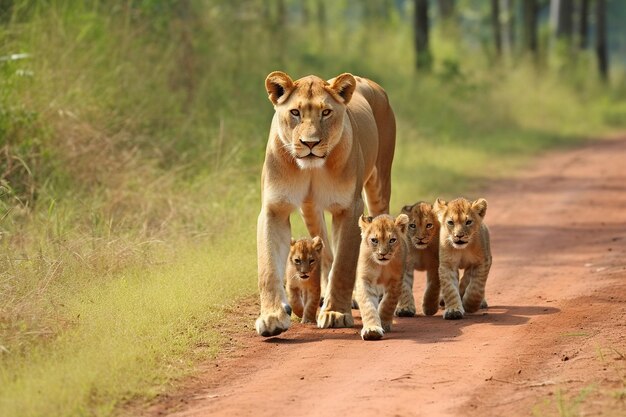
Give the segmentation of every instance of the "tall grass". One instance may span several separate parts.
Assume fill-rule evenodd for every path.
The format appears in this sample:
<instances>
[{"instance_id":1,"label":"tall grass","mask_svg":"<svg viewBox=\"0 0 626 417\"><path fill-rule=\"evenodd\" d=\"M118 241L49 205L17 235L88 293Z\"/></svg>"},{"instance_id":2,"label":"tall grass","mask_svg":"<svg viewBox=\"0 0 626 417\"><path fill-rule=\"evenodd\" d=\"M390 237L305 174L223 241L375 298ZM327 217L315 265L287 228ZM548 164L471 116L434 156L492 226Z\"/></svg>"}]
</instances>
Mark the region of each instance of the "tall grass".
<instances>
[{"instance_id":1,"label":"tall grass","mask_svg":"<svg viewBox=\"0 0 626 417\"><path fill-rule=\"evenodd\" d=\"M64 0L33 2L14 0L0 32L0 56L28 52L28 58L0 62L0 248L0 415L110 415L117 406L134 397L151 397L164 382L188 372L194 360L214 354L230 322L220 328L224 307L253 292L256 285L255 226L259 205L259 177L272 109L263 87L264 77L278 68L297 78L312 73L328 78L346 71L373 78L387 89L398 120L398 142L393 173L392 210L415 200L475 192L490 177L506 175L528 157L546 148L567 145L626 124L622 89L607 90L589 80L572 86L560 75L523 66L487 70L488 61L474 48L435 50L435 73L417 75L413 69L410 23L398 14L388 23L362 24L357 3L329 8L326 24L301 21L294 5L289 11L290 25L280 27L273 3L257 1L91 2ZM294 235L305 232L296 224Z\"/></svg>"}]
</instances>

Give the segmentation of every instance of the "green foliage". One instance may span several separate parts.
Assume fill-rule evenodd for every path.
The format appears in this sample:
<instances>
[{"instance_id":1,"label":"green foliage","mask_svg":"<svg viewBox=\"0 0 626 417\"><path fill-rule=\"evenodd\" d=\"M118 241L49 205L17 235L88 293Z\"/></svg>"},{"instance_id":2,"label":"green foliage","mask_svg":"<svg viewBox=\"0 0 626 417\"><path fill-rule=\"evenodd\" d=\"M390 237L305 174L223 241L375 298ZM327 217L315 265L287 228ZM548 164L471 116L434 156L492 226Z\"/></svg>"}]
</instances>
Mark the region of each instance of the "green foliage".
<instances>
[{"instance_id":1,"label":"green foliage","mask_svg":"<svg viewBox=\"0 0 626 417\"><path fill-rule=\"evenodd\" d=\"M310 15L305 19L301 2L267 2L256 0L90 2L77 0L34 1L14 0L0 6L0 57L27 52L29 59L0 61L0 338L0 415L62 415L110 415L116 406L134 397L149 398L162 383L189 371L191 363L178 361L201 345L200 354L213 354L221 339L216 327L226 306L253 292L256 284L254 234L259 205L259 177L272 109L263 86L265 75L279 68L296 78L313 73L328 78L347 71L374 79L386 88L398 119L398 140L393 172L393 211L415 200L474 193L485 180L506 175L529 156L547 148L561 146L626 125L623 89L608 90L585 75L583 64L574 78L521 63L490 71L479 45L466 41L433 36L433 74L415 74L408 10L370 8L357 1L342 1L321 11L314 8L323 2L307 2ZM293 234L304 233L298 225Z\"/></svg>"}]
</instances>

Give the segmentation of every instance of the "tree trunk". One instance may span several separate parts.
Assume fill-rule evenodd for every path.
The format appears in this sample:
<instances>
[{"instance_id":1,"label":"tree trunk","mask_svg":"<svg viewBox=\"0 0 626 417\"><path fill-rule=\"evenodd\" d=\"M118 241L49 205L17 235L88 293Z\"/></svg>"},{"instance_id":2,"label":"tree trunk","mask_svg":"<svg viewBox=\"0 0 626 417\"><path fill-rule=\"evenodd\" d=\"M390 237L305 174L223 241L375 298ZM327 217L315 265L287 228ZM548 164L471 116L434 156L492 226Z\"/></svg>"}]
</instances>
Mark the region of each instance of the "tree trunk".
<instances>
[{"instance_id":1,"label":"tree trunk","mask_svg":"<svg viewBox=\"0 0 626 417\"><path fill-rule=\"evenodd\" d=\"M583 50L587 48L588 44L588 26L589 4L589 0L581 0L580 6L579 25L579 49Z\"/></svg>"},{"instance_id":2,"label":"tree trunk","mask_svg":"<svg viewBox=\"0 0 626 417\"><path fill-rule=\"evenodd\" d=\"M529 52L536 56L538 52L537 31L537 23L538 5L537 0L525 0L522 2L523 8L523 34L524 42L523 44L525 52Z\"/></svg>"},{"instance_id":3,"label":"tree trunk","mask_svg":"<svg viewBox=\"0 0 626 417\"><path fill-rule=\"evenodd\" d=\"M491 0L491 18L494 40L495 48L497 57L500 58L502 54L502 29L500 21L500 9L499 4L500 0Z\"/></svg>"},{"instance_id":4,"label":"tree trunk","mask_svg":"<svg viewBox=\"0 0 626 417\"><path fill-rule=\"evenodd\" d=\"M573 0L552 0L557 2L557 7L556 16L557 20L556 29L556 34L557 38L563 39L569 43L571 43L573 32Z\"/></svg>"},{"instance_id":5,"label":"tree trunk","mask_svg":"<svg viewBox=\"0 0 626 417\"><path fill-rule=\"evenodd\" d=\"M416 67L418 70L423 69L431 69L432 59L429 47L429 30L428 7L428 0L414 0L415 9L414 18L415 49L416 51Z\"/></svg>"},{"instance_id":6,"label":"tree trunk","mask_svg":"<svg viewBox=\"0 0 626 417\"><path fill-rule=\"evenodd\" d=\"M606 0L596 0L596 18L597 22L596 35L596 51L598 63L598 67L601 78L604 82L608 82L609 76L608 49L607 44L607 30L606 7Z\"/></svg>"}]
</instances>

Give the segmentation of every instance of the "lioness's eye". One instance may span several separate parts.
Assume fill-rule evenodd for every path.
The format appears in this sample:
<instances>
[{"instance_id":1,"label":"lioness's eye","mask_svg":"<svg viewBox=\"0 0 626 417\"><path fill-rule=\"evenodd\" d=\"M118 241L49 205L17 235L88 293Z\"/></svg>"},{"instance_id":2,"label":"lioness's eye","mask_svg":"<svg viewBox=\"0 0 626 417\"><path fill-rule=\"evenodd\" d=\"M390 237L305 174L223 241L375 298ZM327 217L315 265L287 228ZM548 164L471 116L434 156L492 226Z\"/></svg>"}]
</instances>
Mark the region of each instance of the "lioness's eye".
<instances>
[{"instance_id":1,"label":"lioness's eye","mask_svg":"<svg viewBox=\"0 0 626 417\"><path fill-rule=\"evenodd\" d=\"M412 229L415 229L416 228L416 224L412 223L410 225L409 223L409 227Z\"/></svg>"},{"instance_id":2,"label":"lioness's eye","mask_svg":"<svg viewBox=\"0 0 626 417\"><path fill-rule=\"evenodd\" d=\"M292 109L290 112L292 115L298 117L300 114L299 110L295 109Z\"/></svg>"},{"instance_id":3,"label":"lioness's eye","mask_svg":"<svg viewBox=\"0 0 626 417\"><path fill-rule=\"evenodd\" d=\"M396 238L391 238L389 241L390 244L394 244L397 240Z\"/></svg>"},{"instance_id":4,"label":"lioness's eye","mask_svg":"<svg viewBox=\"0 0 626 417\"><path fill-rule=\"evenodd\" d=\"M466 226L467 224L468 226L472 224L472 220L467 220L466 222Z\"/></svg>"},{"instance_id":5,"label":"lioness's eye","mask_svg":"<svg viewBox=\"0 0 626 417\"><path fill-rule=\"evenodd\" d=\"M373 244L377 245L375 244L378 244L378 239L376 238L371 238L370 240Z\"/></svg>"},{"instance_id":6,"label":"lioness's eye","mask_svg":"<svg viewBox=\"0 0 626 417\"><path fill-rule=\"evenodd\" d=\"M454 224L455 223L451 220L448 220L447 223L449 226L453 226Z\"/></svg>"},{"instance_id":7,"label":"lioness's eye","mask_svg":"<svg viewBox=\"0 0 626 417\"><path fill-rule=\"evenodd\" d=\"M433 227L433 224L432 223L428 223L426 226L427 229L429 229Z\"/></svg>"},{"instance_id":8,"label":"lioness's eye","mask_svg":"<svg viewBox=\"0 0 626 417\"><path fill-rule=\"evenodd\" d=\"M299 265L301 262L301 260L299 259L294 259L294 263L297 265Z\"/></svg>"},{"instance_id":9,"label":"lioness's eye","mask_svg":"<svg viewBox=\"0 0 626 417\"><path fill-rule=\"evenodd\" d=\"M329 109L324 109L322 112L322 116L326 117L327 116L331 114L329 113L333 112Z\"/></svg>"}]
</instances>

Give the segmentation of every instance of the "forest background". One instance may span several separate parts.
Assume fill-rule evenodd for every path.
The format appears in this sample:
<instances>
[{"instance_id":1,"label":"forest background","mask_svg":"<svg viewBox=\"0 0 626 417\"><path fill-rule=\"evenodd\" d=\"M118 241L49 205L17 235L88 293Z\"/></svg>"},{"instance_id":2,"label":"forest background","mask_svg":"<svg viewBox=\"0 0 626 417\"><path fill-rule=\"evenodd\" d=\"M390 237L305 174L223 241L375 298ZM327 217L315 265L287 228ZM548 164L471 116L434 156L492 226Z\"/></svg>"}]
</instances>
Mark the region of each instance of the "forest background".
<instances>
[{"instance_id":1,"label":"forest background","mask_svg":"<svg viewBox=\"0 0 626 417\"><path fill-rule=\"evenodd\" d=\"M249 317L234 321L238 301L256 295L255 225L260 203L259 179L272 109L264 88L265 75L274 70L286 71L295 79L312 73L327 79L346 71L373 79L386 88L398 120L398 140L393 172L392 212L413 201L473 194L488 180L505 177L540 152L607 135L626 128L626 2L615 0L388 0L384 1L260 0L138 0L132 1L2 0L0 12L0 416L114 415L128 402L149 402L192 371L199 360L216 355L234 326L253 328ZM305 233L294 217L295 233Z\"/></svg>"}]
</instances>

